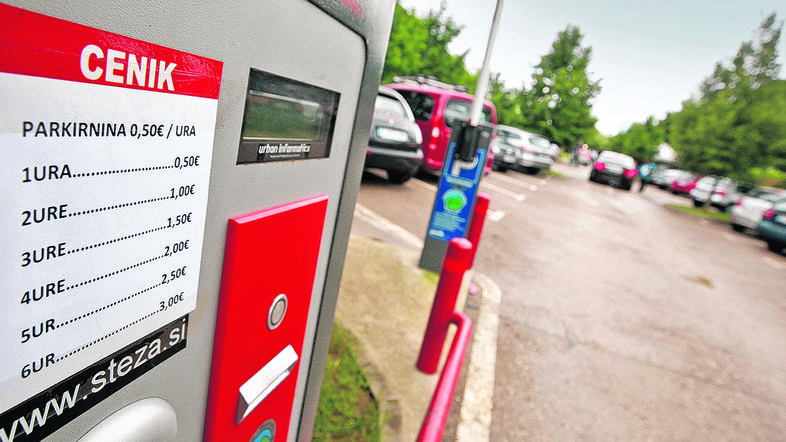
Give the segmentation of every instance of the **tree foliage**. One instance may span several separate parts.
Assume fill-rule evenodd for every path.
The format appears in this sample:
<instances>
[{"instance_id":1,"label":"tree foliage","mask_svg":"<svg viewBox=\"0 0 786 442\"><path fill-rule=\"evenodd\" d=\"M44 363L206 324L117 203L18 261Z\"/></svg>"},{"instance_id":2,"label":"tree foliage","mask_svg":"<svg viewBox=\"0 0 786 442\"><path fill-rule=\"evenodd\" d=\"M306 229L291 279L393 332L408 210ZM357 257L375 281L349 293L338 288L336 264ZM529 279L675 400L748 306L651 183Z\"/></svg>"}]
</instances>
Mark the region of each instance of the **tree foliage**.
<instances>
[{"instance_id":1,"label":"tree foliage","mask_svg":"<svg viewBox=\"0 0 786 442\"><path fill-rule=\"evenodd\" d=\"M432 76L447 83L474 87L473 79L478 78L467 71L465 63L465 54L457 56L449 54L448 44L460 33L461 29L451 18L445 16L445 10L432 11L423 20L397 3L394 15L390 39L382 76L382 83L390 83L395 76Z\"/></svg>"},{"instance_id":2,"label":"tree foliage","mask_svg":"<svg viewBox=\"0 0 786 442\"><path fill-rule=\"evenodd\" d=\"M781 36L782 24L773 13L764 19L759 28L759 40L756 45L751 41L743 42L735 56L726 62L717 62L711 75L700 84L698 97L684 102L681 111L668 115L664 121L655 124L651 117L647 123L633 125L627 132L619 134L610 140L610 145L639 159L648 154L642 146L654 146L666 140L678 153L678 166L703 174L716 174L753 182L760 180L763 170L775 170L774 176L783 176L782 171L786 170L786 81L778 79L780 71L777 48ZM782 182L773 184L786 185Z\"/></svg>"},{"instance_id":3,"label":"tree foliage","mask_svg":"<svg viewBox=\"0 0 786 442\"><path fill-rule=\"evenodd\" d=\"M590 80L586 71L591 59L592 47L582 47L583 37L577 27L569 25L565 30L559 32L552 45L551 52L544 56L536 67L532 79L532 87L519 93L517 98L523 125L550 138L559 145L564 146L572 145L592 133L597 120L591 114L591 101L601 90L599 82Z\"/></svg>"},{"instance_id":4,"label":"tree foliage","mask_svg":"<svg viewBox=\"0 0 786 442\"><path fill-rule=\"evenodd\" d=\"M588 80L586 70L591 58L591 48L581 46L582 35L576 26L569 26L558 34L549 54L545 55L533 76L531 89L507 89L497 73L491 75L487 97L496 105L499 124L510 125L530 130L548 137L558 144L564 146L572 145L580 139L601 136L594 126L596 119L591 116L591 101L600 91L599 83ZM383 83L391 82L395 76L432 76L443 82L464 86L472 93L477 83L479 72L469 73L464 62L466 54L454 55L449 53L448 46L461 31L461 27L448 17L444 8L437 11L431 11L425 18L418 18L414 13L397 4L382 79Z\"/></svg>"}]
</instances>

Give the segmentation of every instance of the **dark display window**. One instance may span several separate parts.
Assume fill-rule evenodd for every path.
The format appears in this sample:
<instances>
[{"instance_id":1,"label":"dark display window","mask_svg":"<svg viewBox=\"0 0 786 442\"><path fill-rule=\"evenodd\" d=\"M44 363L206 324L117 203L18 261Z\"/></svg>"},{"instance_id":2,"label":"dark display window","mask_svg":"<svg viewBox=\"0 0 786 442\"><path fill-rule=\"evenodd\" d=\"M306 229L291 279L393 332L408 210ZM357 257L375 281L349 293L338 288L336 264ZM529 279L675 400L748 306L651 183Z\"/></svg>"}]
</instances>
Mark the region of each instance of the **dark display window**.
<instances>
[{"instance_id":1,"label":"dark display window","mask_svg":"<svg viewBox=\"0 0 786 442\"><path fill-rule=\"evenodd\" d=\"M329 157L339 98L339 93L255 69L250 70L237 164L299 160Z\"/></svg>"}]
</instances>

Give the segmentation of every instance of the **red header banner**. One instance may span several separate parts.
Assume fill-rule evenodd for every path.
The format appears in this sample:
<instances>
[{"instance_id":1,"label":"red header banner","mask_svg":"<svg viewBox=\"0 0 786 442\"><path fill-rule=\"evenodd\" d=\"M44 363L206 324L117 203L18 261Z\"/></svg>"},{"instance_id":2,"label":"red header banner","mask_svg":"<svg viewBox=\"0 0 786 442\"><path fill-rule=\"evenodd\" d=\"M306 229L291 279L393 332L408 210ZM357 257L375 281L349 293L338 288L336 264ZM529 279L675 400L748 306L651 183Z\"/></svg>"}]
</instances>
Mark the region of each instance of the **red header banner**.
<instances>
[{"instance_id":1,"label":"red header banner","mask_svg":"<svg viewBox=\"0 0 786 442\"><path fill-rule=\"evenodd\" d=\"M167 93L218 99L223 62L179 51L154 44L51 17L0 3L0 72Z\"/></svg>"}]
</instances>

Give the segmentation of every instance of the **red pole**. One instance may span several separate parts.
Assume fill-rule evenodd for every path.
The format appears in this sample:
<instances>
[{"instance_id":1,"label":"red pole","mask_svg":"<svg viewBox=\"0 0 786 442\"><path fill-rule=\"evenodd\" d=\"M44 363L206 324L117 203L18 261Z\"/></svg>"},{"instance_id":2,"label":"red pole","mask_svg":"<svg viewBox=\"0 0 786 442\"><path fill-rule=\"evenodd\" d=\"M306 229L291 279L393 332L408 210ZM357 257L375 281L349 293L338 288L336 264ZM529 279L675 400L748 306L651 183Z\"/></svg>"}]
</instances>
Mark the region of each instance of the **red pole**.
<instances>
[{"instance_id":1,"label":"red pole","mask_svg":"<svg viewBox=\"0 0 786 442\"><path fill-rule=\"evenodd\" d=\"M471 243L473 248L469 263L469 268L473 267L486 215L489 207L491 196L484 193L478 193L471 221L467 233L467 238Z\"/></svg>"},{"instance_id":2,"label":"red pole","mask_svg":"<svg viewBox=\"0 0 786 442\"><path fill-rule=\"evenodd\" d=\"M455 238L450 241L443 263L440 277L420 352L416 365L419 370L427 374L434 374L437 370L441 354L445 341L451 317L454 311L464 274L468 268L472 253L472 245L466 238Z\"/></svg>"},{"instance_id":3,"label":"red pole","mask_svg":"<svg viewBox=\"0 0 786 442\"><path fill-rule=\"evenodd\" d=\"M423 422L417 441L422 442L437 442L441 440L445 424L449 413L455 390L460 375L463 362L469 342L472 329L472 320L462 312L457 311L452 314L450 322L457 326L456 335L453 340L450 351L428 410Z\"/></svg>"}]
</instances>

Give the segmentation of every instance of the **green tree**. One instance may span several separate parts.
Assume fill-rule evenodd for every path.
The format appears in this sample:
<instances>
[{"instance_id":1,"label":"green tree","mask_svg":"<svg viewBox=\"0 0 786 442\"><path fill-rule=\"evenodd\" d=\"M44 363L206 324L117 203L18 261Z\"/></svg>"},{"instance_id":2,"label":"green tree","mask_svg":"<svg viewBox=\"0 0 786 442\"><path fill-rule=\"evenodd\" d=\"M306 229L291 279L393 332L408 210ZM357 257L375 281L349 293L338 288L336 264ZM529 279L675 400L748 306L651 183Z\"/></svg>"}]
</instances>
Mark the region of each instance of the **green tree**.
<instances>
[{"instance_id":1,"label":"green tree","mask_svg":"<svg viewBox=\"0 0 786 442\"><path fill-rule=\"evenodd\" d=\"M639 123L633 124L629 130L613 137L609 142L610 147L618 151L631 155L640 163L648 159L653 159L657 153L657 148L665 139L664 128L658 123L656 123L653 117L649 117L645 123Z\"/></svg>"},{"instance_id":2,"label":"green tree","mask_svg":"<svg viewBox=\"0 0 786 442\"><path fill-rule=\"evenodd\" d=\"M781 37L782 23L777 22L776 14L772 13L763 20L759 28L759 41L757 46L751 41L743 42L736 55L732 58L730 63L718 62L715 66L713 74L704 81L700 87L700 102L705 104L717 99L723 90L731 92L724 95L728 99L736 99L751 98L746 92L766 85L777 79L781 67L777 62L777 46Z\"/></svg>"},{"instance_id":3,"label":"green tree","mask_svg":"<svg viewBox=\"0 0 786 442\"><path fill-rule=\"evenodd\" d=\"M770 167L786 167L783 138L786 134L786 91L783 80L776 78L781 68L777 61L777 45L780 39L782 24L777 22L775 14L771 14L761 22L758 45L750 41L743 42L730 63L717 63L711 76L702 83L698 99L683 103L683 110L672 116L669 134L671 143L678 152L680 165L699 173L724 175L746 180L755 179L754 170Z\"/></svg>"},{"instance_id":4,"label":"green tree","mask_svg":"<svg viewBox=\"0 0 786 442\"><path fill-rule=\"evenodd\" d=\"M382 76L382 83L390 83L395 76L432 76L441 81L452 84L461 85L473 88L477 77L468 73L465 63L465 54L457 56L451 55L448 50L449 43L460 33L461 29L450 17L446 17L445 10L432 11L424 18L418 18L413 11L409 11L397 3L394 15L388 49Z\"/></svg>"},{"instance_id":5,"label":"green tree","mask_svg":"<svg viewBox=\"0 0 786 442\"><path fill-rule=\"evenodd\" d=\"M497 119L499 124L517 127L524 127L524 122L521 110L517 105L516 100L517 91L510 90L506 89L504 84L500 79L500 74L493 74L490 76L489 91L490 101L494 102L497 113Z\"/></svg>"},{"instance_id":6,"label":"green tree","mask_svg":"<svg viewBox=\"0 0 786 442\"><path fill-rule=\"evenodd\" d=\"M589 80L586 70L591 59L592 47L582 47L583 37L577 27L569 25L564 31L559 32L552 45L551 52L544 56L536 67L531 88L520 92L517 98L525 127L548 137L561 146L571 146L592 133L597 119L591 115L591 101L601 90L599 82Z\"/></svg>"}]
</instances>

